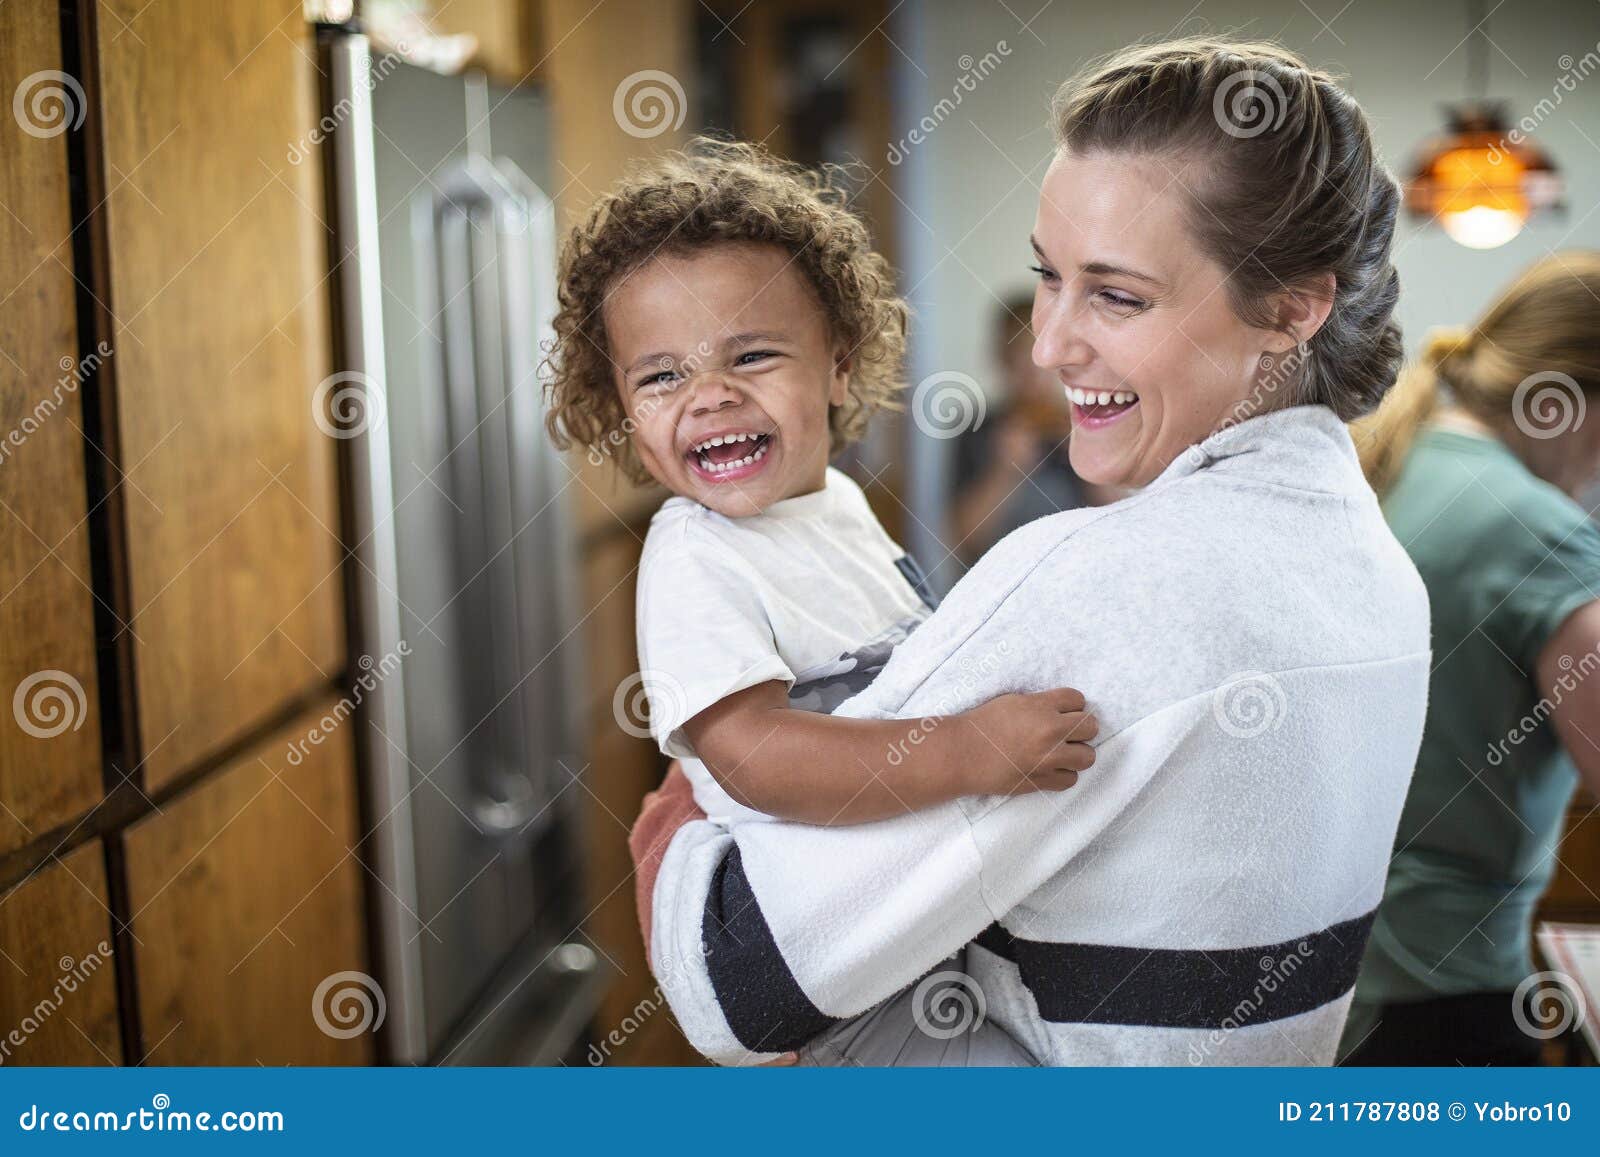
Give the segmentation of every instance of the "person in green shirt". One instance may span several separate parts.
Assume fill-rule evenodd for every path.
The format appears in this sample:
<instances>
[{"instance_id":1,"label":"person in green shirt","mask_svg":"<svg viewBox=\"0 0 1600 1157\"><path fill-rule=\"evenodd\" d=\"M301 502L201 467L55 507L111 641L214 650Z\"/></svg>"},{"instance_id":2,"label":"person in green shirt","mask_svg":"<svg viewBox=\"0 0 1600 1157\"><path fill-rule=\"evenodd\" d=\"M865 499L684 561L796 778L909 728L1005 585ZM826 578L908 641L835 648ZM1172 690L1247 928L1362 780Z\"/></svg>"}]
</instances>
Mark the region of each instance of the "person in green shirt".
<instances>
[{"instance_id":1,"label":"person in green shirt","mask_svg":"<svg viewBox=\"0 0 1600 1157\"><path fill-rule=\"evenodd\" d=\"M1600 252L1558 254L1537 264L1510 286L1471 330L1434 335L1419 366L1409 369L1379 412L1352 430L1388 522L1416 564L1430 596L1433 666L1423 741L1339 1053L1347 1065L1537 1064L1541 1045L1528 1011L1532 914L1555 869L1565 811L1581 776L1600 791L1600 531L1577 499L1600 474Z\"/></svg>"}]
</instances>

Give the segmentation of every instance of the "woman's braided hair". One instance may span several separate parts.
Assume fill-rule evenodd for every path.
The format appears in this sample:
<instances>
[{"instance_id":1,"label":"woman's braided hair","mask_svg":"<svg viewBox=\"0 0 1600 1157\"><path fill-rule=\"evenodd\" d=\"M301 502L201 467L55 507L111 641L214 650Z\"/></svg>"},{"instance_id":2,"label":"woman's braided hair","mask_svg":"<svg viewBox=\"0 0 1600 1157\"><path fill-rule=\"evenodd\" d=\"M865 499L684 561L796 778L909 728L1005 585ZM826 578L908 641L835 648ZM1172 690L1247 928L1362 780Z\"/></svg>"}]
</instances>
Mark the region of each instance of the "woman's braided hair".
<instances>
[{"instance_id":1,"label":"woman's braided hair","mask_svg":"<svg viewBox=\"0 0 1600 1157\"><path fill-rule=\"evenodd\" d=\"M1374 409L1397 378L1403 355L1400 329L1392 317L1400 288L1390 254L1400 197L1397 183L1376 156L1367 119L1355 101L1328 76L1276 44L1195 37L1127 48L1091 66L1060 89L1052 103L1058 144L1073 152L1129 152L1174 158L1175 181L1188 193L1190 225L1202 248L1228 273L1227 290L1234 313L1250 325L1270 326L1269 296L1287 289L1310 291L1331 272L1335 284L1331 311L1287 384L1294 392L1291 403L1324 403L1347 422Z\"/></svg>"}]
</instances>

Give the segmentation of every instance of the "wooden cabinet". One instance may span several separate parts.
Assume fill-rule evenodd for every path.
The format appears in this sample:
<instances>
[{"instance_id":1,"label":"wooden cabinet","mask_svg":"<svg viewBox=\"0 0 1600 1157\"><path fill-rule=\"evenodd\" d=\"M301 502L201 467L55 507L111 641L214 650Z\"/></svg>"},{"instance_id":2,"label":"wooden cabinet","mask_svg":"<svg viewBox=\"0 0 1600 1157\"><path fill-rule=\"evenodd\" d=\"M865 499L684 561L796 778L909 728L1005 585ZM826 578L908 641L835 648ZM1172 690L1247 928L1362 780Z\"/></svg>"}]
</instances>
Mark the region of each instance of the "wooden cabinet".
<instances>
[{"instance_id":1,"label":"wooden cabinet","mask_svg":"<svg viewBox=\"0 0 1600 1157\"><path fill-rule=\"evenodd\" d=\"M431 5L433 24L444 34L470 33L478 41L470 66L483 69L492 79L502 84L514 86L537 80L545 54L539 22L540 0L452 0Z\"/></svg>"},{"instance_id":2,"label":"wooden cabinet","mask_svg":"<svg viewBox=\"0 0 1600 1157\"><path fill-rule=\"evenodd\" d=\"M661 1002L646 962L637 916L626 834L644 795L660 782L662 762L653 744L621 731L614 712L614 694L637 667L634 633L634 579L648 518L665 495L659 488L630 485L607 465L593 466L579 453L567 459L578 480L572 488L583 544L584 646L590 660L590 766L586 776L585 870L589 889L585 932L620 972L601 1004L594 1028L600 1040L634 1022L640 1008L660 1008L606 1054L608 1064L692 1064L700 1061ZM548 0L543 4L546 42L560 48L546 58L540 73L551 94L560 214L570 224L640 155L682 146L691 119L679 104L666 111L685 126L644 138L626 132L616 121L612 96L635 74L649 69L665 72L691 93L693 79L692 4L613 0L598 8L583 0Z\"/></svg>"},{"instance_id":3,"label":"wooden cabinet","mask_svg":"<svg viewBox=\"0 0 1600 1157\"><path fill-rule=\"evenodd\" d=\"M318 81L310 32L296 8L260 3L12 0L0 4L0 88L11 103L0 120L0 593L0 823L0 1061L4 1063L350 1063L374 1058L372 1030L348 1031L380 997L367 960L352 722L323 718L346 674L336 443L318 424L318 386L330 373L327 236L316 144Z\"/></svg>"},{"instance_id":4,"label":"wooden cabinet","mask_svg":"<svg viewBox=\"0 0 1600 1157\"><path fill-rule=\"evenodd\" d=\"M85 470L70 227L66 127L82 108L82 98L49 73L62 69L57 5L32 0L0 5L0 91L18 103L0 118L0 450L0 713L0 854L20 848L92 807L101 794L100 745Z\"/></svg>"},{"instance_id":5,"label":"wooden cabinet","mask_svg":"<svg viewBox=\"0 0 1600 1157\"><path fill-rule=\"evenodd\" d=\"M359 836L352 755L354 721L328 718L332 699L274 733L125 834L132 930L140 943L137 971L142 1034L151 1064L370 1064L380 994L366 958L361 867L354 849Z\"/></svg>"},{"instance_id":6,"label":"wooden cabinet","mask_svg":"<svg viewBox=\"0 0 1600 1157\"><path fill-rule=\"evenodd\" d=\"M637 669L632 629L638 542L626 533L591 542L584 565L584 589L593 592L589 606L589 686L593 693L588 712L591 721L589 791L585 800L584 846L588 849L585 872L588 883L586 932L607 959L616 962L620 974L601 1001L596 1023L600 1039L635 1016L635 1008L652 995L653 982L644 951L634 895L633 870L627 843L628 828L644 795L660 783L662 761L653 744L621 731L613 714L613 693ZM674 1064L686 1059L670 1051L684 1040L676 1032L658 1040L652 1035L628 1033L623 1043L607 1051L611 1064ZM653 1041L658 1050L664 1042L668 1053L644 1051ZM657 1019L670 1022L670 1012L663 1006Z\"/></svg>"},{"instance_id":7,"label":"wooden cabinet","mask_svg":"<svg viewBox=\"0 0 1600 1157\"><path fill-rule=\"evenodd\" d=\"M35 873L0 898L0 1064L94 1065L120 1063L122 1054L118 1028L115 974L103 850L97 840L66 856L46 862Z\"/></svg>"},{"instance_id":8,"label":"wooden cabinet","mask_svg":"<svg viewBox=\"0 0 1600 1157\"><path fill-rule=\"evenodd\" d=\"M159 788L191 764L280 714L290 702L335 675L344 661L334 442L312 420L318 385L329 374L326 235L316 149L310 137L317 120L317 78L309 31L295 6L203 0L100 0L98 45L104 144L105 207L121 452L130 490L124 497L131 624L146 783Z\"/></svg>"}]
</instances>

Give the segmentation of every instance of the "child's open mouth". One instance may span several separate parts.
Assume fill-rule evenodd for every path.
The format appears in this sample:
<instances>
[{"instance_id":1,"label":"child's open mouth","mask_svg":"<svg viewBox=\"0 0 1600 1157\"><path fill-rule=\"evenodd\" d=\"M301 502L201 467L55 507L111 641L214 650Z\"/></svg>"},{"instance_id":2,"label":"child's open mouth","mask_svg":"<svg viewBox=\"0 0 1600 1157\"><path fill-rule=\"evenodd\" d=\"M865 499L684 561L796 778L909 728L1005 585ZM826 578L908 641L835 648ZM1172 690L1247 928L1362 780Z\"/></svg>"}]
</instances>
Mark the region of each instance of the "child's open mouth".
<instances>
[{"instance_id":1,"label":"child's open mouth","mask_svg":"<svg viewBox=\"0 0 1600 1157\"><path fill-rule=\"evenodd\" d=\"M690 447L685 456L692 469L702 477L713 482L730 482L750 477L762 469L776 437L775 433L761 433L749 431L722 434L702 440Z\"/></svg>"},{"instance_id":2,"label":"child's open mouth","mask_svg":"<svg viewBox=\"0 0 1600 1157\"><path fill-rule=\"evenodd\" d=\"M1100 391L1087 390L1074 387L1066 387L1065 392L1073 407L1073 425L1091 429L1102 428L1119 419L1136 407L1139 401L1138 395L1128 390Z\"/></svg>"}]
</instances>

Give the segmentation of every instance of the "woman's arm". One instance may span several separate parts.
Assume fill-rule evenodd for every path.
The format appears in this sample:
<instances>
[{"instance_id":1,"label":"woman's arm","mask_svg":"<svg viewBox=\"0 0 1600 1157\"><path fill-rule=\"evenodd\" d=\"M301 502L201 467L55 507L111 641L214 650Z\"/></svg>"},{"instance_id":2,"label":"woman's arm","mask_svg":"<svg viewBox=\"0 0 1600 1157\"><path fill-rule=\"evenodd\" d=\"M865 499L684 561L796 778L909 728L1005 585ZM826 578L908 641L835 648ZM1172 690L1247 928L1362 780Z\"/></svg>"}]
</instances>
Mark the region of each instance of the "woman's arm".
<instances>
[{"instance_id":1,"label":"woman's arm","mask_svg":"<svg viewBox=\"0 0 1600 1157\"><path fill-rule=\"evenodd\" d=\"M820 825L856 824L920 810L966 795L1010 795L1026 791L1059 791L1071 787L1095 758L1086 741L1097 733L1080 692L1067 688L1032 694L1002 695L967 712L908 720L852 719L790 708L784 683L770 681L733 694L688 721L683 727L701 760L729 795L747 807L785 819Z\"/></svg>"},{"instance_id":2,"label":"woman's arm","mask_svg":"<svg viewBox=\"0 0 1600 1157\"><path fill-rule=\"evenodd\" d=\"M1042 887L1127 809L1163 765L1202 761L1215 726L1210 692L1173 711L1125 730L1099 748L1097 767L1066 795L1038 793L1007 799L981 796L867 825L829 828L778 822L721 824L689 819L667 837L667 824L684 818L684 807L658 824L656 843L667 842L653 889L648 864L640 863L640 891L651 909L650 956L656 976L686 1034L699 1051L721 1064L750 1064L799 1047L848 1016L857 1014L908 986Z\"/></svg>"},{"instance_id":3,"label":"woman's arm","mask_svg":"<svg viewBox=\"0 0 1600 1157\"><path fill-rule=\"evenodd\" d=\"M1590 791L1600 796L1600 678L1585 677L1579 665L1584 658L1600 655L1600 601L1591 601L1566 618L1539 654L1536 673L1537 684L1547 703L1551 704L1550 717L1557 734Z\"/></svg>"},{"instance_id":4,"label":"woman's arm","mask_svg":"<svg viewBox=\"0 0 1600 1157\"><path fill-rule=\"evenodd\" d=\"M672 839L684 825L707 817L694 800L692 788L678 761L673 761L660 788L644 797L640 813L629 833L629 848L635 871L636 906L648 961L651 965L653 897L662 859Z\"/></svg>"}]
</instances>

